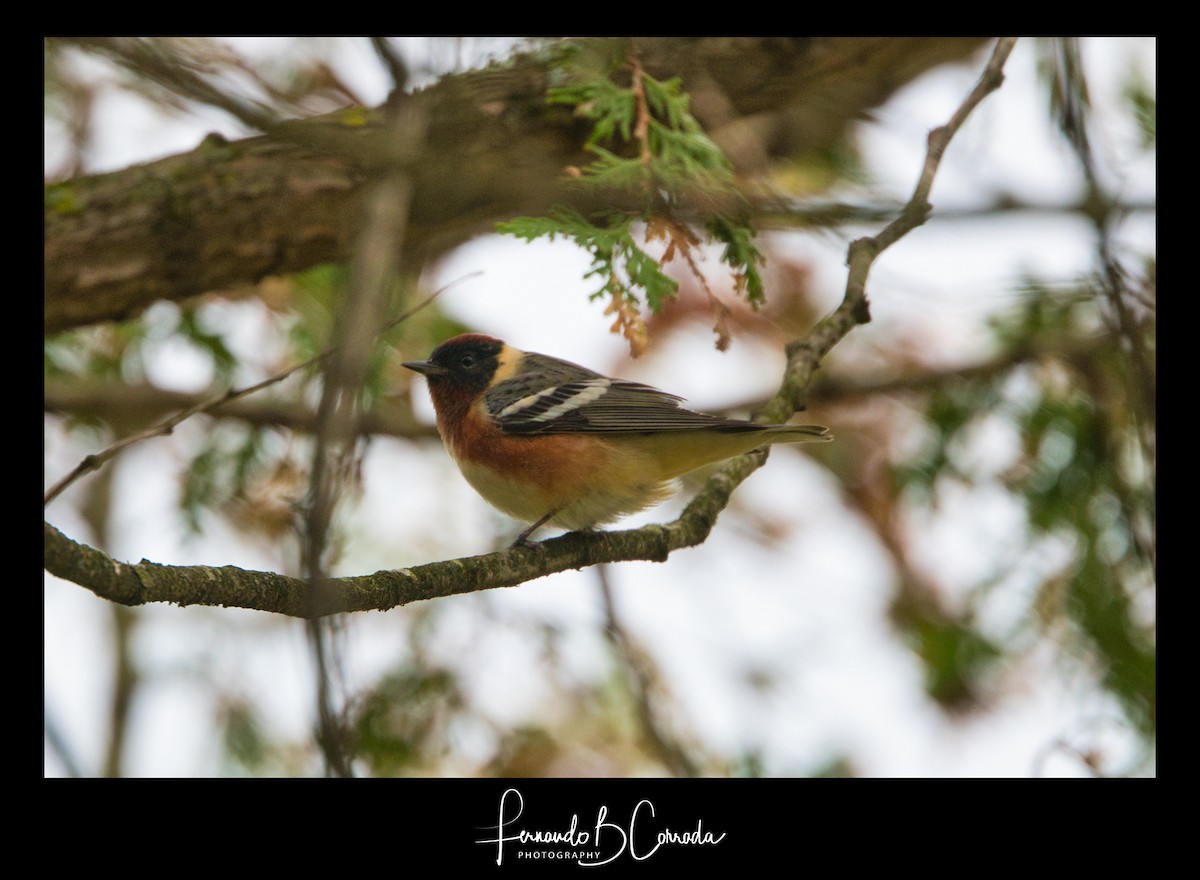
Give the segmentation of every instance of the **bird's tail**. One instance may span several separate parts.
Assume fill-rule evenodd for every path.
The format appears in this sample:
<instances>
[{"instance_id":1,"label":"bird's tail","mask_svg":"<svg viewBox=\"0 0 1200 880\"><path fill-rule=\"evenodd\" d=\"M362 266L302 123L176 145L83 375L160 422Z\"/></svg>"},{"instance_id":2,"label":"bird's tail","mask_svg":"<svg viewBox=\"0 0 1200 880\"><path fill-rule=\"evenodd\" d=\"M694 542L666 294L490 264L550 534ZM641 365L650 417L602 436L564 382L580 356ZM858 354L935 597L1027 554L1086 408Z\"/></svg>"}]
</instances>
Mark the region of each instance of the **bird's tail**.
<instances>
[{"instance_id":1,"label":"bird's tail","mask_svg":"<svg viewBox=\"0 0 1200 880\"><path fill-rule=\"evenodd\" d=\"M827 427L816 425L780 425L770 428L769 442L806 442L819 441L824 442L834 440Z\"/></svg>"}]
</instances>

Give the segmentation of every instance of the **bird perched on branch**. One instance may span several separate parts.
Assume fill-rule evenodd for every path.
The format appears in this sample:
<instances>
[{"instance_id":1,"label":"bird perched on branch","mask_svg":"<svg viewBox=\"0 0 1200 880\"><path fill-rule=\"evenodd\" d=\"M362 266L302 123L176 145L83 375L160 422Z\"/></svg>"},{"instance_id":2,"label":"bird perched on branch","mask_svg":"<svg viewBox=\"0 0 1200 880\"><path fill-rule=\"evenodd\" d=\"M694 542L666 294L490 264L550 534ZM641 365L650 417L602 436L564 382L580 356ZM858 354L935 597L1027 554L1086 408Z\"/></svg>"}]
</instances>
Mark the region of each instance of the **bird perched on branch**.
<instances>
[{"instance_id":1,"label":"bird perched on branch","mask_svg":"<svg viewBox=\"0 0 1200 880\"><path fill-rule=\"evenodd\" d=\"M666 499L671 493L674 479L694 469L775 443L831 440L826 428L814 425L767 425L698 413L679 406L682 398L640 383L611 378L565 360L519 350L498 339L480 334L463 334L438 346L426 361L406 362L404 366L426 376L436 412L439 432L465 478L485 500L508 515L531 524L514 542L520 544L544 524L576 531L606 524Z\"/></svg>"}]
</instances>

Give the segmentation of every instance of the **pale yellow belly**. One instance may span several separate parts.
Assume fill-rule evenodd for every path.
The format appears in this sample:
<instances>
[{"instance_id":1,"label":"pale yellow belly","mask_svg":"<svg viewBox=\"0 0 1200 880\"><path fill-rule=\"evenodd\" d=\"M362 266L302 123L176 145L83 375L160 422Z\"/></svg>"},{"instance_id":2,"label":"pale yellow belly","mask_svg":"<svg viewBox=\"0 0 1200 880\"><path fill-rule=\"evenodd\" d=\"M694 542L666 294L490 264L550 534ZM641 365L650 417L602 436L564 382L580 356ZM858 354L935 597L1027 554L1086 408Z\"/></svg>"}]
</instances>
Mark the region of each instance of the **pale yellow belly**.
<instances>
[{"instance_id":1,"label":"pale yellow belly","mask_svg":"<svg viewBox=\"0 0 1200 880\"><path fill-rule=\"evenodd\" d=\"M664 500L674 492L673 480L622 484L611 479L611 475L583 475L567 496L551 496L535 483L502 477L493 472L462 462L460 466L465 478L478 493L493 506L516 519L529 523L535 522L559 506L558 511L546 524L570 530L575 530L605 525Z\"/></svg>"}]
</instances>

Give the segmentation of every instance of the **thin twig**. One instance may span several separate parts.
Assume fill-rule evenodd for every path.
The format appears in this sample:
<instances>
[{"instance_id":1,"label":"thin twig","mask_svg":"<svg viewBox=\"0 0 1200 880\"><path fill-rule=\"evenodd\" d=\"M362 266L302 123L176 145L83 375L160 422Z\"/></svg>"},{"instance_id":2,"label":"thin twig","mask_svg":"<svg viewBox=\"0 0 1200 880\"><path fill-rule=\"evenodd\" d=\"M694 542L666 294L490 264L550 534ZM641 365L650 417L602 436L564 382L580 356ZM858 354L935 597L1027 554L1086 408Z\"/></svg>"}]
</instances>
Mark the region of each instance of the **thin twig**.
<instances>
[{"instance_id":1,"label":"thin twig","mask_svg":"<svg viewBox=\"0 0 1200 880\"><path fill-rule=\"evenodd\" d=\"M617 612L613 588L609 577L607 564L600 564L594 567L604 610L605 624L604 631L617 653L627 675L629 684L637 709L637 715L645 734L664 765L677 777L691 778L700 775L696 763L676 739L662 719L654 702L655 678L652 660L624 627Z\"/></svg>"},{"instance_id":2,"label":"thin twig","mask_svg":"<svg viewBox=\"0 0 1200 880\"><path fill-rule=\"evenodd\" d=\"M85 774L79 761L66 739L58 722L44 701L44 718L43 722L44 736L46 744L62 763L64 772L68 778L83 778Z\"/></svg>"},{"instance_id":3,"label":"thin twig","mask_svg":"<svg viewBox=\"0 0 1200 880\"><path fill-rule=\"evenodd\" d=\"M804 339L794 341L787 346L788 366L780 392L762 413L762 419L770 421L784 421L803 406L803 395L822 359L852 328L871 320L866 288L868 275L874 262L881 253L897 241L926 222L932 210L928 198L943 155L950 142L970 114L984 98L1003 83L1003 68L1016 42L1016 38L1006 37L998 40L988 64L977 83L947 123L931 131L928 136L926 158L913 193L899 215L875 236L855 240L849 245L847 263L849 268L843 300L834 312L822 319Z\"/></svg>"},{"instance_id":4,"label":"thin twig","mask_svg":"<svg viewBox=\"0 0 1200 880\"><path fill-rule=\"evenodd\" d=\"M145 38L73 37L69 41L83 48L94 50L108 56L135 74L160 84L183 96L221 109L252 129L269 132L278 128L282 120L261 105L240 100L224 92L183 64L159 42Z\"/></svg>"},{"instance_id":5,"label":"thin twig","mask_svg":"<svg viewBox=\"0 0 1200 880\"><path fill-rule=\"evenodd\" d=\"M628 61L632 70L632 93L634 97L636 109L636 122L633 134L639 145L639 155L642 163L648 170L652 163L652 155L649 140L649 127L651 115L648 107L644 81L645 74L635 49L631 43L628 54Z\"/></svg>"},{"instance_id":6,"label":"thin twig","mask_svg":"<svg viewBox=\"0 0 1200 880\"><path fill-rule=\"evenodd\" d=\"M393 83L392 93L395 94L403 91L407 84L409 77L408 67L403 58L388 39L382 36L371 36L370 42L377 55L388 71Z\"/></svg>"},{"instance_id":7,"label":"thin twig","mask_svg":"<svg viewBox=\"0 0 1200 880\"><path fill-rule=\"evenodd\" d=\"M806 200L749 194L747 198L757 225L763 228L833 228L882 222L894 216L901 206L889 203L854 203L850 202ZM986 204L938 209L937 213L929 218L930 223L960 222L966 220L991 220L998 216L1020 214L1060 216L1065 215L1094 216L1095 205L1086 199L1052 203L1034 201L1006 193L995 196ZM1121 207L1127 213L1156 213L1156 200L1143 198L1126 202Z\"/></svg>"},{"instance_id":8,"label":"thin twig","mask_svg":"<svg viewBox=\"0 0 1200 880\"><path fill-rule=\"evenodd\" d=\"M44 496L45 507L78 479L98 469L126 448L140 442L154 437L170 435L179 424L195 415L212 411L232 401L248 396L285 380L295 373L319 363L330 356L334 349L329 348L314 357L284 370L260 382L240 389L230 389L216 396L200 401L145 429L120 440L101 451L87 456L70 472L51 487ZM386 332L428 306L461 278L436 291L383 328L382 333ZM469 278L477 272L463 277Z\"/></svg>"},{"instance_id":9,"label":"thin twig","mask_svg":"<svg viewBox=\"0 0 1200 880\"><path fill-rule=\"evenodd\" d=\"M1114 334L1124 340L1129 350L1120 352L1130 369L1123 371L1127 393L1137 422L1135 431L1149 475L1148 485L1156 485L1156 414L1155 407L1156 381L1152 354L1148 349L1145 337L1128 303L1140 299L1129 287L1127 274L1113 253L1114 225L1119 215L1117 202L1107 190L1099 175L1089 129L1088 87L1077 38L1061 38L1053 47L1053 93L1056 97L1060 128L1073 149L1087 186L1085 202L1093 207L1087 213L1095 229L1097 257L1100 268L1097 283L1111 309L1106 321L1115 323ZM1150 524L1149 535L1141 535L1136 527L1138 507L1132 499L1136 494L1121 476L1122 468L1115 468L1118 492L1139 551L1156 566L1156 510L1152 503L1146 509Z\"/></svg>"}]
</instances>

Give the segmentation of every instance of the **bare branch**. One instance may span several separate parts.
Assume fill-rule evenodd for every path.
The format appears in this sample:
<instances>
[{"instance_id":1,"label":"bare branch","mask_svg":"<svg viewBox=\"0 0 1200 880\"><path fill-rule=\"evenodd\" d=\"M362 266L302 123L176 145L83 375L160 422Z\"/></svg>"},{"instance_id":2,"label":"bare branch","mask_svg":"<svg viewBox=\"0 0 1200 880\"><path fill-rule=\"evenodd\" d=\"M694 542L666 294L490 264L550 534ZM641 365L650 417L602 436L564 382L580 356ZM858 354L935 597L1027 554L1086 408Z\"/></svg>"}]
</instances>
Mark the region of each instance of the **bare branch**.
<instances>
[{"instance_id":1,"label":"bare branch","mask_svg":"<svg viewBox=\"0 0 1200 880\"><path fill-rule=\"evenodd\" d=\"M392 94L402 92L405 88L409 78L408 67L404 60L389 40L382 36L372 36L370 39L371 45L390 74L393 85Z\"/></svg>"},{"instance_id":2,"label":"bare branch","mask_svg":"<svg viewBox=\"0 0 1200 880\"><path fill-rule=\"evenodd\" d=\"M181 410L202 406L198 414L236 420L260 427L276 427L301 432L314 432L316 415L312 407L300 401L274 397L260 398L237 398L209 407L203 405L223 396L224 392L209 390L201 392L180 392L146 384L126 384L116 382L47 380L44 385L44 410L48 413L92 417L105 422L125 425L140 424L162 419ZM362 434L412 439L430 439L438 437L435 428L430 424L418 421L407 406L389 406L364 413L360 421Z\"/></svg>"},{"instance_id":3,"label":"bare branch","mask_svg":"<svg viewBox=\"0 0 1200 880\"><path fill-rule=\"evenodd\" d=\"M163 565L144 560L134 565L117 562L101 551L70 539L48 523L44 523L44 566L50 573L83 586L102 598L130 606L153 602L250 608L309 620L312 616L369 610L382 610L422 600L520 584L545 575L606 562L641 560L664 562L672 551L704 542L736 486L761 465L762 456L742 456L714 475L673 523L649 526L634 530L590 533L576 532L543 541L532 547L517 547L481 556L462 558L365 576L330 578L321 598L326 604L314 610L307 580L269 572L248 571L231 566L220 567Z\"/></svg>"},{"instance_id":4,"label":"bare branch","mask_svg":"<svg viewBox=\"0 0 1200 880\"><path fill-rule=\"evenodd\" d=\"M853 327L870 321L869 303L866 292L868 274L876 258L886 249L926 221L932 210L928 197L942 157L949 143L974 108L1003 82L1003 67L1017 39L1005 37L998 40L988 64L979 81L946 124L930 132L925 162L912 196L899 215L876 236L854 240L849 247L847 262L849 269L843 301L835 311L821 321L804 340L798 340L788 345L789 365L780 393L764 413L769 420L784 420L802 406L802 396L821 360Z\"/></svg>"},{"instance_id":5,"label":"bare branch","mask_svg":"<svg viewBox=\"0 0 1200 880\"><path fill-rule=\"evenodd\" d=\"M604 632L612 644L625 671L635 703L637 715L646 737L663 763L675 777L692 778L700 776L700 769L662 718L659 701L655 699L659 677L653 660L626 629L617 612L615 599L606 563L594 567L597 576L605 614Z\"/></svg>"},{"instance_id":6,"label":"bare branch","mask_svg":"<svg viewBox=\"0 0 1200 880\"><path fill-rule=\"evenodd\" d=\"M221 109L252 129L267 132L277 128L281 120L262 106L241 100L218 88L184 64L159 41L143 38L75 37L64 39L78 46L104 54L132 72L173 90L181 95Z\"/></svg>"},{"instance_id":7,"label":"bare branch","mask_svg":"<svg viewBox=\"0 0 1200 880\"><path fill-rule=\"evenodd\" d=\"M752 195L748 197L756 223L763 228L836 228L848 225L885 222L904 207L898 204L833 202L757 197ZM957 208L940 208L928 218L928 223L958 222L977 219L987 220L1009 214L1056 215L1080 215L1090 218L1095 215L1095 204L1090 199L1065 202L1037 202L1006 193L998 193L986 204ZM1125 213L1155 213L1157 207L1154 199L1133 199L1122 202L1120 208Z\"/></svg>"},{"instance_id":8,"label":"bare branch","mask_svg":"<svg viewBox=\"0 0 1200 880\"><path fill-rule=\"evenodd\" d=\"M219 411L236 401L279 383L298 372L323 361L330 356L334 349L328 349L314 357L277 373L259 383L239 389L230 389L218 395L197 401L162 421L154 425L120 440L100 452L88 456L69 473L57 482L44 496L44 507L50 503L72 484L82 477L98 469L125 449L147 439L171 434L178 425L194 415ZM452 285L447 285L432 294L388 324L379 333L384 333L430 304Z\"/></svg>"}]
</instances>

